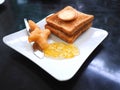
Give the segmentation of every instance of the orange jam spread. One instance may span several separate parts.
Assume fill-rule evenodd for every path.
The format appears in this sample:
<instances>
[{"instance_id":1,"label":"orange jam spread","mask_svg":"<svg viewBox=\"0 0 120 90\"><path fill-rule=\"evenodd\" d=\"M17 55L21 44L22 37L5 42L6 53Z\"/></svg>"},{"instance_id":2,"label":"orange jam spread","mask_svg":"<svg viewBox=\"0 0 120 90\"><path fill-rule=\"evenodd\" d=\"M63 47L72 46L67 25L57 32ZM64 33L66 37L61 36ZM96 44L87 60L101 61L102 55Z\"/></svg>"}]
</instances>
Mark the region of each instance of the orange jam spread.
<instances>
[{"instance_id":1,"label":"orange jam spread","mask_svg":"<svg viewBox=\"0 0 120 90\"><path fill-rule=\"evenodd\" d=\"M79 51L77 47L75 45L71 44L69 44L61 42L56 42L49 44L49 47L44 50L45 56L56 58L72 58L77 55L79 55Z\"/></svg>"}]
</instances>

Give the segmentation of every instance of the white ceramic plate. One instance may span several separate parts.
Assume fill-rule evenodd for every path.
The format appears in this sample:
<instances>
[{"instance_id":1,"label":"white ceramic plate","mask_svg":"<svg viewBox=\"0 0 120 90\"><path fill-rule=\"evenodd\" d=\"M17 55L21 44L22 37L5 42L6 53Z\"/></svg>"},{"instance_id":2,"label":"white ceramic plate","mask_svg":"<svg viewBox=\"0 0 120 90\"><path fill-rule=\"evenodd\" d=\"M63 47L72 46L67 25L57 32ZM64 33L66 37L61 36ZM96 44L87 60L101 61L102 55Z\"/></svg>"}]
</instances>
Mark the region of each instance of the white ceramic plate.
<instances>
[{"instance_id":1,"label":"white ceramic plate","mask_svg":"<svg viewBox=\"0 0 120 90\"><path fill-rule=\"evenodd\" d=\"M103 30L91 27L91 28L81 35L74 43L79 49L81 54L73 58L69 59L67 59L59 60L46 57L45 57L42 59L37 58L33 53L28 41L27 40L27 34L25 30L25 29L19 31L12 34L8 35L4 37L3 38L3 42L10 47L20 53L28 58L39 66L47 72L52 76L58 80L61 81L63 81L71 79L80 68L87 58L100 43L105 39L108 34L105 30ZM51 35L49 39L49 42L54 41L60 41L64 42L62 40L53 35ZM37 23L43 30L43 28L46 23L45 19L42 20Z\"/></svg>"},{"instance_id":2,"label":"white ceramic plate","mask_svg":"<svg viewBox=\"0 0 120 90\"><path fill-rule=\"evenodd\" d=\"M0 5L4 3L6 1L4 0L0 0Z\"/></svg>"}]
</instances>

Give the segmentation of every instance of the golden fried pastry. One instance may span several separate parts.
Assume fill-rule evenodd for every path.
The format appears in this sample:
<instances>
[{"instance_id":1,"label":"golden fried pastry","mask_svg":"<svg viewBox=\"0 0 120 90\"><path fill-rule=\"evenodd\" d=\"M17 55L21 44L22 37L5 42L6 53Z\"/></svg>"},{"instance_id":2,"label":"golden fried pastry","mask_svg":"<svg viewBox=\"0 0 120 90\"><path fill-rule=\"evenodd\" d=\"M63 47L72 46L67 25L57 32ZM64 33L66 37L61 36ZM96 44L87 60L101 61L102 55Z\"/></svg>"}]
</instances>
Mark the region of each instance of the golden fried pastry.
<instances>
[{"instance_id":1,"label":"golden fried pastry","mask_svg":"<svg viewBox=\"0 0 120 90\"><path fill-rule=\"evenodd\" d=\"M31 29L31 33L29 37L28 38L29 42L34 42L33 47L33 48L37 48L41 50L43 50L49 46L47 45L49 45L47 41L48 37L50 34L51 33L49 29L46 29L42 30L31 20L29 23L30 27L33 27ZM32 23L31 24L31 22L32 22ZM32 29L33 29L33 30L32 31Z\"/></svg>"},{"instance_id":2,"label":"golden fried pastry","mask_svg":"<svg viewBox=\"0 0 120 90\"><path fill-rule=\"evenodd\" d=\"M31 20L28 20L28 23L30 27L30 32L32 32L35 28L39 28L35 22Z\"/></svg>"}]
</instances>

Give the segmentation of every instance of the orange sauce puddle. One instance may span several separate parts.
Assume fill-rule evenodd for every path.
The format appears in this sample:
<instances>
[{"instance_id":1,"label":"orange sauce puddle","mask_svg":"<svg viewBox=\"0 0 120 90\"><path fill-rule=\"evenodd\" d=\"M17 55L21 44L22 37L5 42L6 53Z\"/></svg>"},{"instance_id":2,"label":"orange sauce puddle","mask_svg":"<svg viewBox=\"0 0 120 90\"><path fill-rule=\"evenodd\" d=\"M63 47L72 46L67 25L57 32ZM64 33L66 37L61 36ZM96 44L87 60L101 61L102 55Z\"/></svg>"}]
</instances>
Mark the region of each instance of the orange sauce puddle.
<instances>
[{"instance_id":1,"label":"orange sauce puddle","mask_svg":"<svg viewBox=\"0 0 120 90\"><path fill-rule=\"evenodd\" d=\"M45 54L45 56L55 58L72 58L78 55L79 55L79 51L77 47L73 44L69 44L61 42L55 42L48 45L50 46L43 51Z\"/></svg>"}]
</instances>

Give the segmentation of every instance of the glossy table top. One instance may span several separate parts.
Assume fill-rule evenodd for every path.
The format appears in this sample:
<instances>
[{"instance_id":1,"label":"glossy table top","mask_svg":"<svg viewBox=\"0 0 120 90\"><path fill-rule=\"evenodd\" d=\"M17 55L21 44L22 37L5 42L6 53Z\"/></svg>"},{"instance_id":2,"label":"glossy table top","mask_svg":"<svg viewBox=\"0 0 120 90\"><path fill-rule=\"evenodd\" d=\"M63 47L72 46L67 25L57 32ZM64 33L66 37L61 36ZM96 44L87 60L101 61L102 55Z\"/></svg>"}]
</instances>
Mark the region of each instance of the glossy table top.
<instances>
[{"instance_id":1,"label":"glossy table top","mask_svg":"<svg viewBox=\"0 0 120 90\"><path fill-rule=\"evenodd\" d=\"M120 1L118 0L64 0L7 0L3 3L5 4L0 5L0 59L0 90L59 90L63 89L68 90L120 90L120 30L120 6ZM83 12L85 13L92 14L96 17L95 18L93 22L93 27L102 29L106 30L109 34L107 38L101 43L87 59L86 61L73 78L67 81L58 81L52 77L42 69L25 57L12 49L8 47L3 43L2 38L7 35L16 32L25 28L23 20L25 17L34 21L37 22L39 21L48 15L57 11L68 5L72 6L78 10Z\"/></svg>"}]
</instances>

